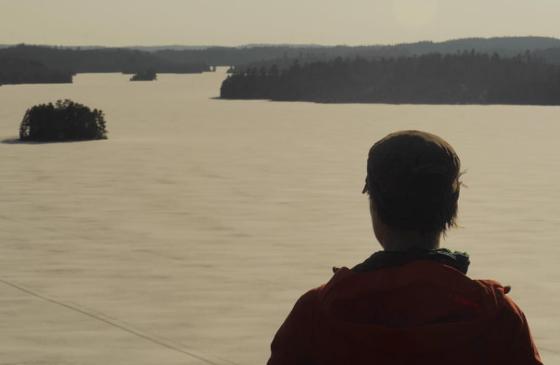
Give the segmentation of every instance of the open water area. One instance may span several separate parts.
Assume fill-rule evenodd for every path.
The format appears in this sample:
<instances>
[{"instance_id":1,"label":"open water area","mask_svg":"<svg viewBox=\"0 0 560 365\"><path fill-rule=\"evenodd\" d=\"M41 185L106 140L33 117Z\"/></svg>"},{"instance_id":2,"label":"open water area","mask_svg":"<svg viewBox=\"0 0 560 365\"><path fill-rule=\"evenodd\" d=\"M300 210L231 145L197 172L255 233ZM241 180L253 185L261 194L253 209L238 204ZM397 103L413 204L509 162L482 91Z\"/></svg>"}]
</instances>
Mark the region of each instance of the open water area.
<instances>
[{"instance_id":1,"label":"open water area","mask_svg":"<svg viewBox=\"0 0 560 365\"><path fill-rule=\"evenodd\" d=\"M459 227L449 232L442 246L471 254L470 277L494 279L512 287L511 295L524 311L546 364L560 364L560 107L500 106L326 104L256 101L228 101L216 99L225 70L215 72L198 75L160 75L158 81L131 83L121 74L82 74L70 85L0 86L0 230L0 365L95 365L262 364L267 361L271 339L301 293L330 280L332 266L354 266L379 249L372 232L366 195L362 195L367 154L371 144L393 130L418 129L441 135L457 149L465 172L460 200ZM34 104L67 98L105 111L110 139L102 141L42 144L13 144L25 110Z\"/></svg>"}]
</instances>

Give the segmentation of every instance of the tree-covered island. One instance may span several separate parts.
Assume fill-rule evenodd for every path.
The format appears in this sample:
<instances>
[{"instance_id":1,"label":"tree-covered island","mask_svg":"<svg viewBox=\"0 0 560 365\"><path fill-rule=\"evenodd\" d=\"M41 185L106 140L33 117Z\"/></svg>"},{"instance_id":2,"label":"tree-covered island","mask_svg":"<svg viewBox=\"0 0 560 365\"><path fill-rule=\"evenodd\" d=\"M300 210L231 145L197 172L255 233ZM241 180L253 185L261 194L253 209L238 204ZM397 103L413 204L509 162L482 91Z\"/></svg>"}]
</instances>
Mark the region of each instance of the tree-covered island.
<instances>
[{"instance_id":1,"label":"tree-covered island","mask_svg":"<svg viewBox=\"0 0 560 365\"><path fill-rule=\"evenodd\" d=\"M19 135L21 141L44 142L53 142L107 139L106 123L103 111L96 109L91 109L84 105L68 100L60 100L55 103L42 104L34 106L27 110L21 123Z\"/></svg>"},{"instance_id":2,"label":"tree-covered island","mask_svg":"<svg viewBox=\"0 0 560 365\"><path fill-rule=\"evenodd\" d=\"M296 61L286 68L281 68L275 65L260 68L254 67L231 74L221 85L221 97L225 99L264 99L284 101L307 101L331 103L413 103L436 104L509 104L560 105L560 66L545 63L528 53L513 57L501 57L497 55L480 54L473 51L454 54L431 54L419 56L373 59L368 60L360 57L303 63Z\"/></svg>"},{"instance_id":3,"label":"tree-covered island","mask_svg":"<svg viewBox=\"0 0 560 365\"><path fill-rule=\"evenodd\" d=\"M130 81L153 81L157 79L157 74L155 70L153 69L149 69L147 70L139 71L130 78Z\"/></svg>"}]
</instances>

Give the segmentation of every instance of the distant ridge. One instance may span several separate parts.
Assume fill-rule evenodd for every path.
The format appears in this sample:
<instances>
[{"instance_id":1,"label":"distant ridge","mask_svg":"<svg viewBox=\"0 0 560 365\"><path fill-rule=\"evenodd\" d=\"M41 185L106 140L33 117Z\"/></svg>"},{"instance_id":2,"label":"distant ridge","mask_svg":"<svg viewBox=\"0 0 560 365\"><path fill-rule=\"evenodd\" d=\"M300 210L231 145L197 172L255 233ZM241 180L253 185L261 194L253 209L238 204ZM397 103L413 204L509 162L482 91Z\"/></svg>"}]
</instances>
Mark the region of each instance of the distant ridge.
<instances>
[{"instance_id":1,"label":"distant ridge","mask_svg":"<svg viewBox=\"0 0 560 365\"><path fill-rule=\"evenodd\" d=\"M386 48L390 47L407 49L413 53L454 52L469 49L475 49L479 51L491 51L500 50L503 52L508 52L518 53L519 51L530 50L530 51L544 49L560 47L560 39L552 37L530 36L521 36L517 37L493 37L487 38L477 37L453 39L439 42L429 41L421 41L408 43L386 44L354 45L347 45L343 44L335 45L307 44L269 44L265 43L259 44L247 44L236 46L186 46L182 45L164 46L131 46L127 48L149 51L174 50L204 50L216 48L223 49L273 48L310 49L341 48Z\"/></svg>"},{"instance_id":2,"label":"distant ridge","mask_svg":"<svg viewBox=\"0 0 560 365\"><path fill-rule=\"evenodd\" d=\"M541 50L560 47L560 39L549 37L525 36L527 37L503 37L481 38L469 38L457 39L440 42L434 42L428 41L404 44L397 45L394 47L401 47L406 49L413 53L421 54L438 52L443 53L453 53L460 51L473 49L479 52L495 52L504 55L515 55L527 50L532 51Z\"/></svg>"},{"instance_id":3,"label":"distant ridge","mask_svg":"<svg viewBox=\"0 0 560 365\"><path fill-rule=\"evenodd\" d=\"M547 50L560 48L560 39L549 37L540 37L528 36L524 37L463 38L440 42L424 41L391 45L370 45L356 46L338 45L334 46L316 45L249 45L234 47L221 47L215 46L204 49L178 50L161 50L154 53L170 59L182 59L194 62L203 62L215 66L250 66L275 63L279 65L292 63L295 58L303 62L333 59L338 57L347 58L362 57L367 59L399 57L434 53L451 54L467 50L490 54L496 53L501 56L511 57L528 51L548 61L556 63L558 58L555 53L553 58Z\"/></svg>"},{"instance_id":4,"label":"distant ridge","mask_svg":"<svg viewBox=\"0 0 560 365\"><path fill-rule=\"evenodd\" d=\"M448 40L441 42L424 41L389 45L367 45L359 46L337 45L333 46L310 44L280 44L276 45L258 44L250 44L233 47L213 46L192 46L174 45L115 47L91 46L42 46L21 44L13 46L0 46L0 84L21 83L33 82L33 77L39 82L48 82L52 79L68 82L68 75L85 72L116 72L135 73L153 69L158 73L182 73L203 72L213 70L215 66L234 66L238 71L249 68L269 67L274 64L281 68L290 67L296 59L302 63L361 57L370 60L376 59L418 56L435 53L450 54L466 51L487 54L496 54L502 57L511 57L529 52L533 56L547 63L560 64L560 39L549 37L525 36L520 37L465 38ZM38 72L42 74L37 77L32 76Z\"/></svg>"},{"instance_id":5,"label":"distant ridge","mask_svg":"<svg viewBox=\"0 0 560 365\"><path fill-rule=\"evenodd\" d=\"M81 49L85 50L111 48L112 49L130 49L154 52L165 50L173 50L177 51L190 50L206 50L215 48L222 49L272 48L341 48L367 48L371 47L382 48L393 47L402 48L424 52L440 51L445 50L454 51L467 49L488 50L500 49L507 50L517 49L534 50L560 47L560 38L537 36L503 36L501 37L476 37L452 39L443 41L436 42L428 40L414 42L379 44L350 45L342 44L333 45L313 44L298 44L282 43L278 44L268 43L264 43L244 44L236 46L206 45L163 45L141 46L137 45L125 46L75 45L77 46L30 44L25 44L29 46L40 46L52 48L71 49ZM1 44L0 48L4 48L13 47L22 44L11 44L13 45Z\"/></svg>"}]
</instances>

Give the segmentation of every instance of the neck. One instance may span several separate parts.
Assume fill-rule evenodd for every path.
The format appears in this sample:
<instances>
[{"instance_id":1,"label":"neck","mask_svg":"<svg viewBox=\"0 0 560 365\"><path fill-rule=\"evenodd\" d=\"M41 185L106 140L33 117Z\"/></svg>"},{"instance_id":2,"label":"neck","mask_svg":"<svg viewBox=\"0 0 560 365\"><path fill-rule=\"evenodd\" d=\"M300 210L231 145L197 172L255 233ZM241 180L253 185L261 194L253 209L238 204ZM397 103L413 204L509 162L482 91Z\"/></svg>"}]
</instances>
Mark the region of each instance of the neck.
<instances>
[{"instance_id":1,"label":"neck","mask_svg":"<svg viewBox=\"0 0 560 365\"><path fill-rule=\"evenodd\" d=\"M392 231L385 234L380 241L380 242L385 251L409 251L413 249L436 249L440 247L440 234L428 233L423 233L407 231Z\"/></svg>"}]
</instances>

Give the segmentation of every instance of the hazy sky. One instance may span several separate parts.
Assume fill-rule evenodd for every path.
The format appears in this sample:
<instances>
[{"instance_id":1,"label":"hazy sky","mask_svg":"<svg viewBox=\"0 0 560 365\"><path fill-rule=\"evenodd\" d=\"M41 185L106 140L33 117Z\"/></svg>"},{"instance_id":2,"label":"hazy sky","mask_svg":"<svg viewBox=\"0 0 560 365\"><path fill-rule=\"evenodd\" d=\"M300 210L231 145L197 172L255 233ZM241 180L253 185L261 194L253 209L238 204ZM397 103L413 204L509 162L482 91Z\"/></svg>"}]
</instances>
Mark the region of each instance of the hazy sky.
<instances>
[{"instance_id":1,"label":"hazy sky","mask_svg":"<svg viewBox=\"0 0 560 365\"><path fill-rule=\"evenodd\" d=\"M423 40L443 40L453 38L478 36L535 35L560 37L560 0L273 0L46 0L0 0L0 44L24 43L78 45L156 45L160 44L205 45L237 45L255 43L383 44Z\"/></svg>"}]
</instances>

